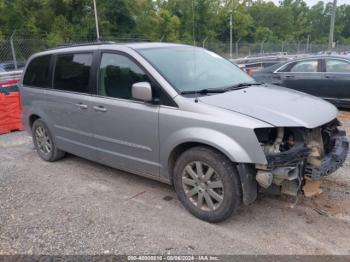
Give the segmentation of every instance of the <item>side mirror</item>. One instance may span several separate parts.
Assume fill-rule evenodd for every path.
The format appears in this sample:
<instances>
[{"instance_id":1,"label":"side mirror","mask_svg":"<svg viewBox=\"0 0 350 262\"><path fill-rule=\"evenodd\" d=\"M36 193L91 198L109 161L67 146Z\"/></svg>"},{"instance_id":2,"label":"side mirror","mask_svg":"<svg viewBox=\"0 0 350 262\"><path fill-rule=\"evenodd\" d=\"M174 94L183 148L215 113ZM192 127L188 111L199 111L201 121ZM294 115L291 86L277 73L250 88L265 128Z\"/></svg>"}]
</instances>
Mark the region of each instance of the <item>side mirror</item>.
<instances>
[{"instance_id":1,"label":"side mirror","mask_svg":"<svg viewBox=\"0 0 350 262\"><path fill-rule=\"evenodd\" d=\"M152 89L150 83L146 82L137 82L139 83L134 83L132 86L132 97L135 99L147 102L151 102L153 98L152 95Z\"/></svg>"}]
</instances>

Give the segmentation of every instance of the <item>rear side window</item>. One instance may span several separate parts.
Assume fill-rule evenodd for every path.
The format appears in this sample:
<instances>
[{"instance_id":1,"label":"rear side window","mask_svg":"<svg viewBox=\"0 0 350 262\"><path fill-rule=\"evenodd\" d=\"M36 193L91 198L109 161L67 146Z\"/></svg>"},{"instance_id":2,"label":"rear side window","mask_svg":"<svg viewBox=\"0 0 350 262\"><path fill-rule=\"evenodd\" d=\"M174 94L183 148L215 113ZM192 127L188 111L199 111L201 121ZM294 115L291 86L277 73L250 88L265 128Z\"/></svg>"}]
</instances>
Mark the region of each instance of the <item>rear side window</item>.
<instances>
[{"instance_id":1,"label":"rear side window","mask_svg":"<svg viewBox=\"0 0 350 262\"><path fill-rule=\"evenodd\" d=\"M49 74L50 70L50 67L51 55L47 55L45 56L41 56L33 59L28 66L25 75L24 74L23 84L28 86L39 87L44 88L51 87Z\"/></svg>"},{"instance_id":2,"label":"rear side window","mask_svg":"<svg viewBox=\"0 0 350 262\"><path fill-rule=\"evenodd\" d=\"M85 54L73 54L61 55L57 57L56 65L55 69L54 78L54 89L76 92L81 93L89 93L89 85L90 73L92 62L93 55L90 53Z\"/></svg>"},{"instance_id":3,"label":"rear side window","mask_svg":"<svg viewBox=\"0 0 350 262\"><path fill-rule=\"evenodd\" d=\"M350 63L344 61L338 60L333 60L327 59L326 62L326 72L343 73L350 73Z\"/></svg>"}]
</instances>

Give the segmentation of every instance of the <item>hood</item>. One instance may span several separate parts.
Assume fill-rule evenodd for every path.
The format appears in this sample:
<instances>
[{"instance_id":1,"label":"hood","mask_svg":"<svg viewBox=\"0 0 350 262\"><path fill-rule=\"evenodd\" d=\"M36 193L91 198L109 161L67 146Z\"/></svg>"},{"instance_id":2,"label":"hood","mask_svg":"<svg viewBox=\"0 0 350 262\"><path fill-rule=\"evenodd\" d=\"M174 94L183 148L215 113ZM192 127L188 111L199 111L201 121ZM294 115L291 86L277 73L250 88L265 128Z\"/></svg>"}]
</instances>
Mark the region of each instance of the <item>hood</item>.
<instances>
[{"instance_id":1,"label":"hood","mask_svg":"<svg viewBox=\"0 0 350 262\"><path fill-rule=\"evenodd\" d=\"M264 84L266 85L253 86L243 89L231 91L219 94L203 96L198 99L202 102L214 106L233 111L255 118L268 123L274 126L280 127L293 126L301 126L307 128L314 128L331 121L337 116L338 111L335 106L319 98L300 92L282 87Z\"/></svg>"}]
</instances>

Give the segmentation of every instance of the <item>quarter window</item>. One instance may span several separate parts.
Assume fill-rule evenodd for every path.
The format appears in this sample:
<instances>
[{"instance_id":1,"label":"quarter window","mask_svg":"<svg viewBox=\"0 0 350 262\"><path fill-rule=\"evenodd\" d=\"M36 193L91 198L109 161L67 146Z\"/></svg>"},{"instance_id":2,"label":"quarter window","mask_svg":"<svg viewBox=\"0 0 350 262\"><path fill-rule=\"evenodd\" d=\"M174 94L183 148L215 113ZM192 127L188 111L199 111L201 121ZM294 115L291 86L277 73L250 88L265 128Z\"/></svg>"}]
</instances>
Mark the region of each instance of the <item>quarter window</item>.
<instances>
[{"instance_id":1,"label":"quarter window","mask_svg":"<svg viewBox=\"0 0 350 262\"><path fill-rule=\"evenodd\" d=\"M29 86L45 88L46 87L51 87L49 74L50 68L51 55L44 55L46 56L41 56L33 59L28 66L25 75L24 74L23 84Z\"/></svg>"},{"instance_id":2,"label":"quarter window","mask_svg":"<svg viewBox=\"0 0 350 262\"><path fill-rule=\"evenodd\" d=\"M93 55L89 53L90 54L73 54L61 55L57 57L57 59L54 76L54 89L76 92L81 93L89 93L89 86L90 72L92 61Z\"/></svg>"},{"instance_id":3,"label":"quarter window","mask_svg":"<svg viewBox=\"0 0 350 262\"><path fill-rule=\"evenodd\" d=\"M289 70L288 69L290 64L288 63L284 65L277 70L277 72L288 72Z\"/></svg>"},{"instance_id":4,"label":"quarter window","mask_svg":"<svg viewBox=\"0 0 350 262\"><path fill-rule=\"evenodd\" d=\"M131 60L123 55L115 54L110 54L106 53L102 55L100 67L99 78L99 95L117 98L132 99L132 84L139 82L151 82L147 76L142 69Z\"/></svg>"},{"instance_id":5,"label":"quarter window","mask_svg":"<svg viewBox=\"0 0 350 262\"><path fill-rule=\"evenodd\" d=\"M310 60L306 61L302 61L297 63L291 68L291 72L317 72L318 70L318 60Z\"/></svg>"},{"instance_id":6,"label":"quarter window","mask_svg":"<svg viewBox=\"0 0 350 262\"><path fill-rule=\"evenodd\" d=\"M350 63L348 62L343 61L339 60L332 60L326 59L326 72L344 73L350 73Z\"/></svg>"}]
</instances>

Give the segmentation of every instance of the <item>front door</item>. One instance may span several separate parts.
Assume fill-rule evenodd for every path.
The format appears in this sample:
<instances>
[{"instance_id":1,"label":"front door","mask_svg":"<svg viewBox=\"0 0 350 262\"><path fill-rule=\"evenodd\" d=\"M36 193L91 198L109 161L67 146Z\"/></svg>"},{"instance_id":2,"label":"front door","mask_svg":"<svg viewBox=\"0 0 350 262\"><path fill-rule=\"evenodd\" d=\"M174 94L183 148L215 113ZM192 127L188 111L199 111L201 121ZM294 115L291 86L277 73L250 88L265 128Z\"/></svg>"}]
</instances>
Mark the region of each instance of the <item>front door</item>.
<instances>
[{"instance_id":1,"label":"front door","mask_svg":"<svg viewBox=\"0 0 350 262\"><path fill-rule=\"evenodd\" d=\"M151 82L146 74L131 58L118 53L102 53L98 76L98 93L94 100L93 105L94 115L91 120L94 132L94 145L98 151L100 156L99 161L114 167L128 171L145 175L158 176L159 172L159 151L158 122L159 106L154 104L137 101L132 98L132 85L137 82Z\"/></svg>"},{"instance_id":2,"label":"front door","mask_svg":"<svg viewBox=\"0 0 350 262\"><path fill-rule=\"evenodd\" d=\"M280 73L281 77L282 85L286 87L317 96L321 96L322 91L321 80L320 63L318 59L311 59L297 62L286 72Z\"/></svg>"}]
</instances>

